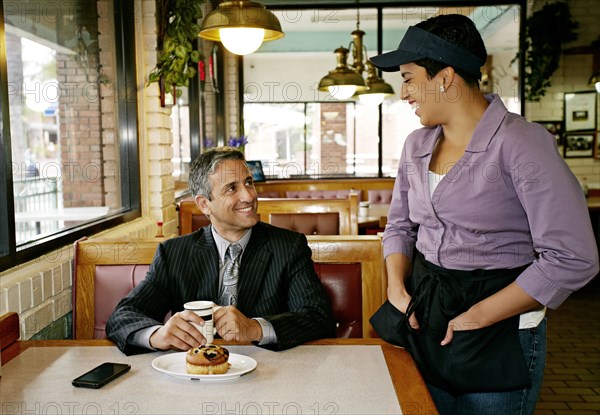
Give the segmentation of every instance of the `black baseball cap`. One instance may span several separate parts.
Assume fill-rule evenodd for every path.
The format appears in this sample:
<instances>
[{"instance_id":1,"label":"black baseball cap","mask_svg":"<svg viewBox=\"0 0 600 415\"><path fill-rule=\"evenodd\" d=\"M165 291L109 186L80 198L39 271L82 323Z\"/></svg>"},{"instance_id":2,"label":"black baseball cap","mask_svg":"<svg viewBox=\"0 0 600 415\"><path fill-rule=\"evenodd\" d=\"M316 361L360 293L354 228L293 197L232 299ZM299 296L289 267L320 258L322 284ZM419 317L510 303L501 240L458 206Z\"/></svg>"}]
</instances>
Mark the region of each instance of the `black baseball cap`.
<instances>
[{"instance_id":1,"label":"black baseball cap","mask_svg":"<svg viewBox=\"0 0 600 415\"><path fill-rule=\"evenodd\" d=\"M399 66L407 63L416 61L423 58L428 58L465 71L471 74L480 75L480 68L484 65L485 61L457 45L446 40L429 32L414 26L410 26L405 34L396 50L372 57L370 60L376 67L385 72L394 72L399 71Z\"/></svg>"}]
</instances>

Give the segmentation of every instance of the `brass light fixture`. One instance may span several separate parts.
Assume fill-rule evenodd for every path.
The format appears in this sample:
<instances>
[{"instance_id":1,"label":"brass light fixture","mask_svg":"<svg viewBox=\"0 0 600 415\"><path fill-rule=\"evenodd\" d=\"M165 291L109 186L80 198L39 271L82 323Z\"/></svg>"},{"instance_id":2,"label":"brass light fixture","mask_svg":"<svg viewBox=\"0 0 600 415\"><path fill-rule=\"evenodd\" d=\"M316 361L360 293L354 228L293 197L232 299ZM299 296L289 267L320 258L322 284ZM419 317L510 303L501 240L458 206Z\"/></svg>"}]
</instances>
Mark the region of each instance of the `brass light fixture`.
<instances>
[{"instance_id":1,"label":"brass light fixture","mask_svg":"<svg viewBox=\"0 0 600 415\"><path fill-rule=\"evenodd\" d=\"M342 100L350 98L358 91L366 91L368 88L361 74L348 66L347 61L349 49L343 47L339 47L335 51L337 58L337 66L320 80L318 90L328 92L337 99Z\"/></svg>"},{"instance_id":2,"label":"brass light fixture","mask_svg":"<svg viewBox=\"0 0 600 415\"><path fill-rule=\"evenodd\" d=\"M386 97L394 96L394 91L391 85L387 83L380 77L376 74L377 68L369 61L367 61L367 72L368 74L366 82L369 89L365 92L357 91L355 95L359 98L360 102L369 105L378 105L382 103Z\"/></svg>"},{"instance_id":3,"label":"brass light fixture","mask_svg":"<svg viewBox=\"0 0 600 415\"><path fill-rule=\"evenodd\" d=\"M240 55L245 55L256 51L264 41L270 41L282 38L284 34L279 21L273 13L266 9L264 5L258 2L247 0L237 0L235 1L225 1L219 4L218 8L210 12L202 21L199 37L214 41L221 41L230 52Z\"/></svg>"},{"instance_id":4,"label":"brass light fixture","mask_svg":"<svg viewBox=\"0 0 600 415\"><path fill-rule=\"evenodd\" d=\"M324 92L328 92L337 99L341 100L358 97L361 102L368 104L379 105L385 97L394 95L393 88L377 75L377 70L367 59L367 50L363 43L364 31L360 30L360 17L359 10L357 7L357 29L351 33L352 39L348 48L340 47L334 51L337 56L337 64L336 68L323 77L319 83L318 89ZM347 63L348 53L352 50L353 58L353 63L351 67ZM367 73L367 79L365 80L362 75L365 70L365 64L362 59L366 58Z\"/></svg>"}]
</instances>

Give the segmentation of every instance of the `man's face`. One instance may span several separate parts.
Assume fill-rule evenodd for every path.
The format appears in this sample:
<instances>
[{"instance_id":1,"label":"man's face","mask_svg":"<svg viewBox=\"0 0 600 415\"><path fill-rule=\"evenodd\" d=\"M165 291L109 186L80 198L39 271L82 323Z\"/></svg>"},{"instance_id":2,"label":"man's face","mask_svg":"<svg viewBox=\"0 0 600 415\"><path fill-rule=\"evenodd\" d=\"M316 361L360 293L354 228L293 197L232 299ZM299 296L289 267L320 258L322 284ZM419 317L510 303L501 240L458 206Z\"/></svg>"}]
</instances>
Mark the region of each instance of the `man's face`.
<instances>
[{"instance_id":1,"label":"man's face","mask_svg":"<svg viewBox=\"0 0 600 415\"><path fill-rule=\"evenodd\" d=\"M252 177L244 161L240 160L225 160L218 165L214 174L209 177L212 184L212 201L200 196L196 196L195 201L203 212L209 216L212 224L220 235L231 242L239 240L246 232L250 228L258 222L259 218L257 211L257 196Z\"/></svg>"}]
</instances>

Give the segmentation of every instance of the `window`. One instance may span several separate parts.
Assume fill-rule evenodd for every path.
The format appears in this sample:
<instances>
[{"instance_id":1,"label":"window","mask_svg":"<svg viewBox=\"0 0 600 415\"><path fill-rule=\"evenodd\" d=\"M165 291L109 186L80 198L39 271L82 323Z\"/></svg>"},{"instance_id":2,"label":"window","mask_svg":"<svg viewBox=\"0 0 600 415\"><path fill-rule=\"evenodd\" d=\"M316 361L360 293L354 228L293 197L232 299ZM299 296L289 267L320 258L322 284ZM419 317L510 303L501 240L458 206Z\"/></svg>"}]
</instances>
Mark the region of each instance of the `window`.
<instances>
[{"instance_id":1,"label":"window","mask_svg":"<svg viewBox=\"0 0 600 415\"><path fill-rule=\"evenodd\" d=\"M395 176L405 139L409 133L421 126L410 107L400 99L401 78L399 73L382 73L384 80L394 88L395 95L378 106L369 106L354 100L338 101L328 94L318 91L319 80L336 66L336 57L333 51L341 45L347 48L352 39L351 34L357 27L357 9L288 9L274 10L286 35L283 39L263 44L258 52L244 56L243 81L245 133L250 141L246 146L247 158L261 160L266 174L278 178L286 178L294 175L325 176L333 174L352 176ZM508 4L499 6L463 7L372 7L360 8L360 29L365 32L363 39L368 57L396 49L405 30L412 25L440 13L460 13L468 15L475 23L482 35L490 57L484 67L482 88L500 95L510 111L520 113L522 105L519 84L519 62L511 62L518 50L521 6ZM347 63L352 64L352 52Z\"/></svg>"},{"instance_id":2,"label":"window","mask_svg":"<svg viewBox=\"0 0 600 415\"><path fill-rule=\"evenodd\" d=\"M7 226L1 229L3 248L1 261L3 269L98 229L100 223L113 224L139 214L139 170L137 156L135 57L133 38L133 6L105 1L100 8L96 0L81 0L70 2L47 2L41 1L7 1L3 2L4 22L3 38L6 54L0 62L5 89L2 94L3 147L2 162L11 166L12 177L2 177L2 192L10 196L0 213ZM116 52L128 49L128 54Z\"/></svg>"}]
</instances>

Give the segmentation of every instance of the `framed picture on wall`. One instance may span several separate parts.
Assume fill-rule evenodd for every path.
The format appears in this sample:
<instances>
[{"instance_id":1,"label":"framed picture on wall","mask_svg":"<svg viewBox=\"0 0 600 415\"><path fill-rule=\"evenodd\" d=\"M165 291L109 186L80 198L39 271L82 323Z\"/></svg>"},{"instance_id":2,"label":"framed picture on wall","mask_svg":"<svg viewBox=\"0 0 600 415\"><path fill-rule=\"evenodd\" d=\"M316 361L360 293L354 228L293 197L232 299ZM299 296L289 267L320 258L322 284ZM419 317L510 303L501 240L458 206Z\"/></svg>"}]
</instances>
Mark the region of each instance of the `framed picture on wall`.
<instances>
[{"instance_id":1,"label":"framed picture on wall","mask_svg":"<svg viewBox=\"0 0 600 415\"><path fill-rule=\"evenodd\" d=\"M587 91L585 92L567 93L564 95L565 127L565 131L596 130L596 107L597 93L594 91Z\"/></svg>"},{"instance_id":2,"label":"framed picture on wall","mask_svg":"<svg viewBox=\"0 0 600 415\"><path fill-rule=\"evenodd\" d=\"M600 159L600 140L598 137L598 132L596 132L596 138L594 154L594 158L599 159Z\"/></svg>"},{"instance_id":3,"label":"framed picture on wall","mask_svg":"<svg viewBox=\"0 0 600 415\"><path fill-rule=\"evenodd\" d=\"M594 157L594 150L596 146L596 135L594 131L590 132L567 133L565 137L564 146L564 158L587 157Z\"/></svg>"}]
</instances>

